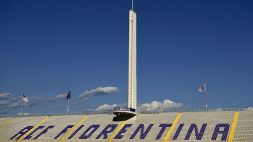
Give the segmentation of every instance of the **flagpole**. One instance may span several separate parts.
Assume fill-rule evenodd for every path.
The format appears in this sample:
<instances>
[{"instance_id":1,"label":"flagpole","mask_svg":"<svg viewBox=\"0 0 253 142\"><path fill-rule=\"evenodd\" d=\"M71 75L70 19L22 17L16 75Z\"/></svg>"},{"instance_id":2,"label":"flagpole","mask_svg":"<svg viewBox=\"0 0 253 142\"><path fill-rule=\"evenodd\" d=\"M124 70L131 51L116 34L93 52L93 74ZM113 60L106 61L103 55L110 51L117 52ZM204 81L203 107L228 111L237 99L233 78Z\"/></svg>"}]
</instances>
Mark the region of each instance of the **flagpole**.
<instances>
[{"instance_id":1,"label":"flagpole","mask_svg":"<svg viewBox=\"0 0 253 142\"><path fill-rule=\"evenodd\" d=\"M205 111L208 112L208 104L207 97L207 93L205 93Z\"/></svg>"},{"instance_id":2,"label":"flagpole","mask_svg":"<svg viewBox=\"0 0 253 142\"><path fill-rule=\"evenodd\" d=\"M205 92L205 109L207 113L208 111L208 102L207 89ZM206 87L206 83L205 81L205 85Z\"/></svg>"},{"instance_id":3,"label":"flagpole","mask_svg":"<svg viewBox=\"0 0 253 142\"><path fill-rule=\"evenodd\" d=\"M70 101L69 103L70 99L68 99L67 102L68 102L67 109L67 115L69 115L69 105Z\"/></svg>"},{"instance_id":4,"label":"flagpole","mask_svg":"<svg viewBox=\"0 0 253 142\"><path fill-rule=\"evenodd\" d=\"M20 100L21 108L20 113L20 117L22 117L22 94Z\"/></svg>"}]
</instances>

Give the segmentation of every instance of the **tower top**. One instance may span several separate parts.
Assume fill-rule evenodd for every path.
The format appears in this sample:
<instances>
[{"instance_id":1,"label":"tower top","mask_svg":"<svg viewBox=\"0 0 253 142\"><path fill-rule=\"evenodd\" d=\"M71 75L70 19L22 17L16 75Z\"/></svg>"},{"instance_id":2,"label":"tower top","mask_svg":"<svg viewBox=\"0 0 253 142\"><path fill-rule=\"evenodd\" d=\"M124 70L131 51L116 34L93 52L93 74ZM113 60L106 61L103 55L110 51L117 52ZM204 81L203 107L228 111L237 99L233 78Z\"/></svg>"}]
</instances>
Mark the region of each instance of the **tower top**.
<instances>
[{"instance_id":1,"label":"tower top","mask_svg":"<svg viewBox=\"0 0 253 142\"><path fill-rule=\"evenodd\" d=\"M133 10L133 5L134 7L133 0L132 1L132 12Z\"/></svg>"}]
</instances>

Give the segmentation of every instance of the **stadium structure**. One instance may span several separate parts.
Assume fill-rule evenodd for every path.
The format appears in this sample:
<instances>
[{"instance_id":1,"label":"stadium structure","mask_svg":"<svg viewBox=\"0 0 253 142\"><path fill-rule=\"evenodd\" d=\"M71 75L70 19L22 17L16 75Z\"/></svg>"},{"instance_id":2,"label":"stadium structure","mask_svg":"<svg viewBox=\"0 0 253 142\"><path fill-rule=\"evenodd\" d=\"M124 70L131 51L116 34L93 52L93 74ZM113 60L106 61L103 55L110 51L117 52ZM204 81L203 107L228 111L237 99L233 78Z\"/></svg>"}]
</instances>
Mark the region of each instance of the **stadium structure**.
<instances>
[{"instance_id":1,"label":"stadium structure","mask_svg":"<svg viewBox=\"0 0 253 142\"><path fill-rule=\"evenodd\" d=\"M86 115L82 114L76 115L54 115L34 116L12 117L6 117L0 118L0 142L16 141L57 142L93 141L97 142L104 141L109 142L116 141L128 142L126 141L143 142L148 142L161 141L166 142L170 141L181 142L195 142L199 141L204 142L220 141L237 142L253 142L253 111L247 110L214 110L194 112L163 112L152 114L137 113L137 88L136 65L136 13L132 8L129 12L129 61L128 84L128 108L115 108L113 111L114 114L92 114Z\"/></svg>"},{"instance_id":2,"label":"stadium structure","mask_svg":"<svg viewBox=\"0 0 253 142\"><path fill-rule=\"evenodd\" d=\"M136 61L137 52L136 45L137 47L136 38L137 40L136 35L137 31L136 26L137 19L136 18L136 14L134 10L133 11L133 6L132 4L132 8L129 12L129 54L128 77L128 108L114 108L113 114L114 113L116 116L115 120L116 119L121 117L122 119L122 116L126 118L136 119L137 101L137 59Z\"/></svg>"}]
</instances>

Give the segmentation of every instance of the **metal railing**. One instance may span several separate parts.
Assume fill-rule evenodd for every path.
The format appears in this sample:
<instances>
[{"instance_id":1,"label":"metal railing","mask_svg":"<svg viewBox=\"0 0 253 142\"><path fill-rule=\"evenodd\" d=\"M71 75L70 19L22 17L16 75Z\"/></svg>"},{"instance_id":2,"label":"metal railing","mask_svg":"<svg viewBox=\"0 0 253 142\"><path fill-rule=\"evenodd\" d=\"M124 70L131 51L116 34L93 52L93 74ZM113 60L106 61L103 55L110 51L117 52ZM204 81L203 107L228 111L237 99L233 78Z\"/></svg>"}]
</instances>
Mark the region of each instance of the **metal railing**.
<instances>
[{"instance_id":1,"label":"metal railing","mask_svg":"<svg viewBox=\"0 0 253 142\"><path fill-rule=\"evenodd\" d=\"M154 111L147 111L137 112L141 114L156 114L170 112L206 112L206 110L204 109L191 109L183 108L179 108L177 109L173 109ZM253 111L253 109L245 108L212 108L208 109L208 112L220 112L237 111ZM68 114L70 115L94 115L105 114L112 115L113 113L112 109L111 111L98 111L80 112L75 112ZM67 114L65 113L46 113L44 114L30 114L22 115L22 117L28 117L45 116L66 116ZM11 114L0 114L0 118L13 117L20 117L20 114L13 115Z\"/></svg>"}]
</instances>

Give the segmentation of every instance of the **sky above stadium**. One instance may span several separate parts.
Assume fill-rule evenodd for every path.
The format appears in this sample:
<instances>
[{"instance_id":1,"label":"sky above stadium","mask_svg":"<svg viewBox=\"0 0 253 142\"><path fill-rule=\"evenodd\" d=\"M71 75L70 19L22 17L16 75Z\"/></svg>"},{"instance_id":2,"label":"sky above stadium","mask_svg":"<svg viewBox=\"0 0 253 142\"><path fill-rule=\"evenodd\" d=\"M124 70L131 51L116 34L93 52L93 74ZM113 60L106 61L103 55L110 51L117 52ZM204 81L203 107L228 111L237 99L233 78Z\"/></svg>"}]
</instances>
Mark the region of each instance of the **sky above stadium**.
<instances>
[{"instance_id":1,"label":"sky above stadium","mask_svg":"<svg viewBox=\"0 0 253 142\"><path fill-rule=\"evenodd\" d=\"M29 102L25 104L23 111L30 114L53 113L66 113L66 94L70 89L72 93L71 102L71 112L99 111L109 109L118 105L123 106L127 103L128 65L128 12L131 7L131 0L77 0L73 1L59 0L35 0L14 1L2 0L0 6L0 114L17 114L20 110L20 98L23 93L28 97ZM247 108L253 105L253 4L252 0L139 0L135 0L134 8L137 13L137 52L138 104L142 110L162 110L178 108L203 109L206 97L198 92L198 88L201 83L206 82L209 106L211 108Z\"/></svg>"}]
</instances>

